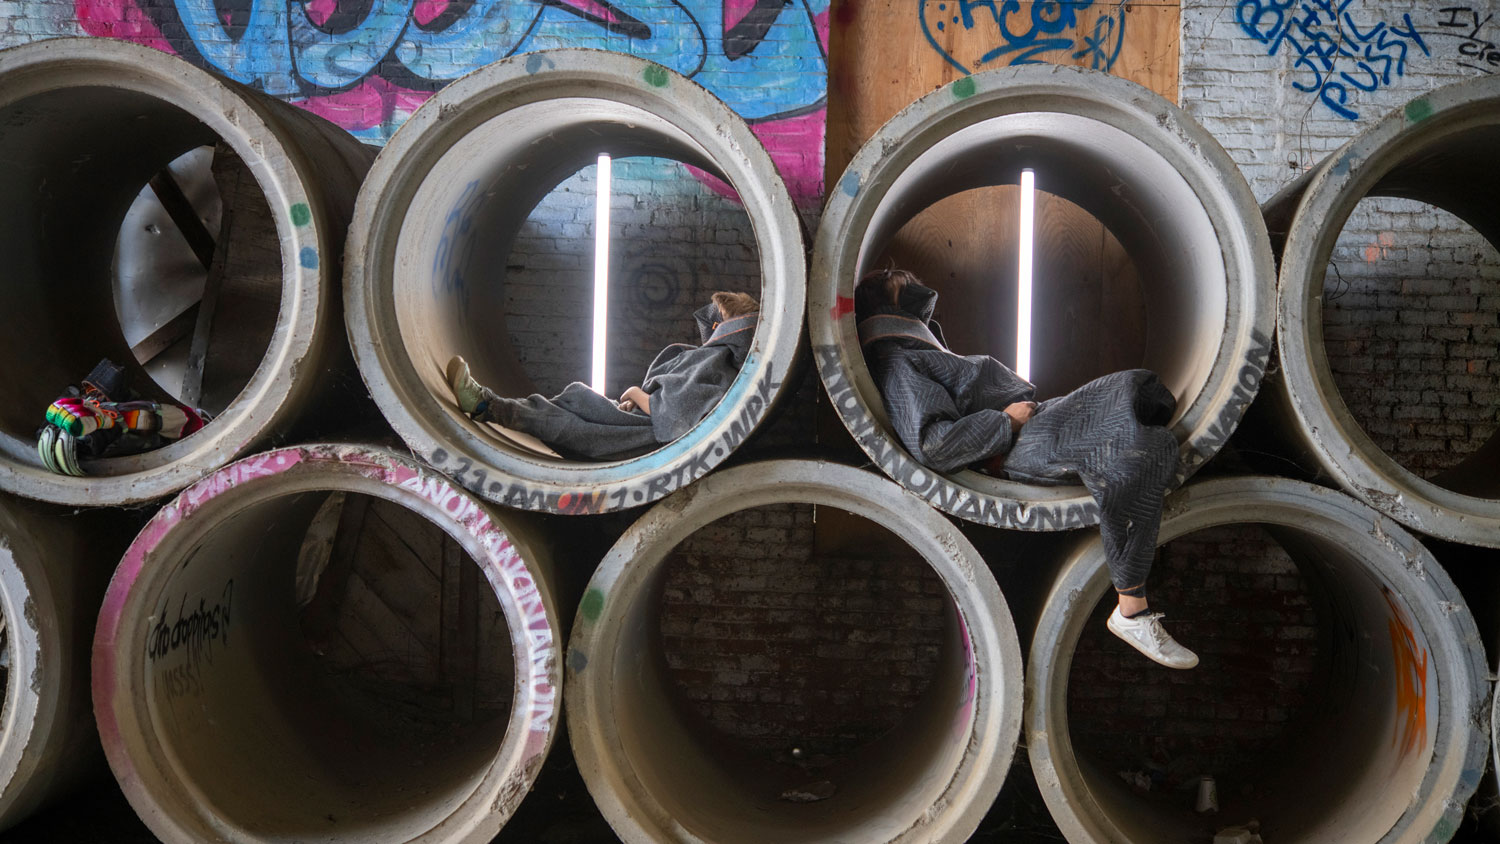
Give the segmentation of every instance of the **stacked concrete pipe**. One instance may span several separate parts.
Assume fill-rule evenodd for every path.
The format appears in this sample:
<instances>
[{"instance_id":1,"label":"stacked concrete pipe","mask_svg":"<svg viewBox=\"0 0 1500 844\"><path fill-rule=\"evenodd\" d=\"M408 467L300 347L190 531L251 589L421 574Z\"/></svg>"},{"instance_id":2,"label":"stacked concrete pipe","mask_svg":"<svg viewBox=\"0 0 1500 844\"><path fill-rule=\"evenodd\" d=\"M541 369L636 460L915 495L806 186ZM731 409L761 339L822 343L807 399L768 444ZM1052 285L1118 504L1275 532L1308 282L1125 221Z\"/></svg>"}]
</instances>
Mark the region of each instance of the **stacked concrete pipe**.
<instances>
[{"instance_id":1,"label":"stacked concrete pipe","mask_svg":"<svg viewBox=\"0 0 1500 844\"><path fill-rule=\"evenodd\" d=\"M65 516L30 503L0 499L0 614L4 622L6 666L3 700L4 724L0 736L0 829L6 829L102 768L89 696L88 655L94 620L114 561L130 537L124 520L103 512Z\"/></svg>"},{"instance_id":2,"label":"stacked concrete pipe","mask_svg":"<svg viewBox=\"0 0 1500 844\"><path fill-rule=\"evenodd\" d=\"M555 653L563 631L553 599L549 558L517 514L500 514L428 468L383 449L349 445L310 445L271 451L233 463L186 490L153 518L128 549L108 589L93 646L94 706L106 755L127 798L154 833L169 844L214 840L226 842L317 841L489 842L527 794L558 728L561 669ZM437 526L476 562L502 608L512 660L501 669L514 675L509 714L424 740L420 731L369 733L367 712L333 689L300 631L293 581L301 545L324 500L337 491L398 505Z\"/></svg>"},{"instance_id":3,"label":"stacked concrete pipe","mask_svg":"<svg viewBox=\"0 0 1500 844\"><path fill-rule=\"evenodd\" d=\"M806 271L799 217L771 159L742 119L699 85L658 65L611 52L570 49L533 53L497 62L457 80L432 97L397 131L374 164L360 196L350 236L346 290L349 338L361 372L386 419L416 453L485 498L510 506L561 513L598 513L647 504L691 482L725 459L757 426L783 392L801 337ZM505 395L521 397L532 391L504 328L504 268L512 241L533 206L565 178L592 162L600 154L665 156L702 168L734 187L753 226L762 274L760 321L747 359L716 409L680 439L638 458L608 462L568 461L463 416L444 382L444 365L452 354L464 354L479 379Z\"/></svg>"},{"instance_id":4,"label":"stacked concrete pipe","mask_svg":"<svg viewBox=\"0 0 1500 844\"><path fill-rule=\"evenodd\" d=\"M1447 540L1500 548L1500 474L1494 470L1500 455L1500 436L1496 436L1440 477L1425 480L1386 455L1356 421L1338 392L1323 339L1323 297L1326 271L1337 239L1355 206L1365 197L1401 197L1430 203L1458 216L1492 244L1500 246L1500 214L1492 199L1500 190L1500 174L1493 165L1495 145L1500 144L1500 78L1482 78L1434 90L1398 108L1326 158L1308 174L1268 201L1264 213L1282 245L1277 322L1280 374L1268 391L1277 418L1271 428L1291 436L1293 454L1363 501L1410 528Z\"/></svg>"},{"instance_id":5,"label":"stacked concrete pipe","mask_svg":"<svg viewBox=\"0 0 1500 844\"><path fill-rule=\"evenodd\" d=\"M1197 482L1169 497L1159 543L1221 525L1261 524L1289 554L1313 589L1327 689L1300 725L1305 740L1293 741L1261 785L1268 793L1244 811L1260 820L1265 840L1298 844L1335 840L1352 844L1443 842L1452 838L1488 758L1489 691L1484 649L1475 622L1457 589L1429 552L1402 527L1344 494L1298 481L1263 476ZM1054 579L1031 646L1027 672L1026 738L1033 771L1054 819L1072 844L1185 840L1241 818L1205 819L1192 811L1192 800L1148 800L1132 792L1113 772L1084 764L1070 738L1067 702L1073 656L1086 621L1110 589L1102 545L1096 535L1077 543Z\"/></svg>"},{"instance_id":6,"label":"stacked concrete pipe","mask_svg":"<svg viewBox=\"0 0 1500 844\"><path fill-rule=\"evenodd\" d=\"M0 385L0 489L51 502L92 506L149 501L176 492L290 425L328 384L328 370L346 359L336 290L343 240L358 186L373 154L328 122L155 50L123 42L92 38L49 40L0 52L0 153L9 164L0 180L0 216L6 236L7 279L0 291L0 312L7 322L0 348L7 360L29 362L12 370ZM204 430L149 453L84 463L87 478L49 474L36 453L36 432L47 404L86 375L102 356L130 366L132 386L149 392L150 378L134 361L110 296L111 265L121 221L135 196L158 171L190 149L222 140L247 164L276 219L281 263L279 288L266 293L280 301L266 350L249 381Z\"/></svg>"},{"instance_id":7,"label":"stacked concrete pipe","mask_svg":"<svg viewBox=\"0 0 1500 844\"><path fill-rule=\"evenodd\" d=\"M1270 354L1274 299L1272 254L1258 205L1235 164L1208 132L1162 97L1121 78L1071 67L1034 65L986 72L964 77L905 108L864 145L832 189L815 242L809 288L809 329L818 371L844 424L883 471L941 510L987 525L1035 530L1072 528L1097 523L1097 507L1082 486L1042 488L994 478L966 469L942 476L916 464L892 432L858 344L852 300L856 280L871 269L900 226L938 199L972 188L1015 183L1025 166L1047 173L1047 189L1092 213L1118 238L1137 265L1148 292L1148 332L1144 360L1128 364L1154 369L1179 400L1173 431L1181 442L1180 482L1222 447L1256 393ZM943 299L945 307L963 309L966 304Z\"/></svg>"},{"instance_id":8,"label":"stacked concrete pipe","mask_svg":"<svg viewBox=\"0 0 1500 844\"><path fill-rule=\"evenodd\" d=\"M907 491L872 473L822 461L759 462L716 473L663 501L629 528L605 557L587 587L569 644L567 667L569 731L580 772L603 813L623 841L746 844L851 841L962 842L972 834L1004 782L1018 733L1021 702L1019 648L1008 608L983 560L952 524ZM817 803L791 803L778 799L781 790L759 762L741 757L710 737L674 704L656 630L667 554L693 532L730 513L788 501L837 508L875 522L902 539L930 565L946 585L954 609L941 668L924 698L900 726L844 764L835 795Z\"/></svg>"}]
</instances>

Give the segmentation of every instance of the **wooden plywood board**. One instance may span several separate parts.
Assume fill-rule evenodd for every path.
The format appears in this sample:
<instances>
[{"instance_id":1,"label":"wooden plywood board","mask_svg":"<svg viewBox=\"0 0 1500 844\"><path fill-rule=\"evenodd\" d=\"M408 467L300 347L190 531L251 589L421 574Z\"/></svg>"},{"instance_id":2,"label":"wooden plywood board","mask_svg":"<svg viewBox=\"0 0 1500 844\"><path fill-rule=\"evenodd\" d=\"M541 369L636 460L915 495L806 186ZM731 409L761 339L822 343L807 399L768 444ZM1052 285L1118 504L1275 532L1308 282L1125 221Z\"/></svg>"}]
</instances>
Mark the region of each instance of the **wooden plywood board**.
<instances>
[{"instance_id":1,"label":"wooden plywood board","mask_svg":"<svg viewBox=\"0 0 1500 844\"><path fill-rule=\"evenodd\" d=\"M1001 67L1016 62L1045 62L1098 68L1145 86L1176 103L1178 92L1180 11L1179 3L1049 3L955 0L919 0L915 3L872 2L868 0L833 0L831 19L826 177L830 186L858 149L885 122L911 102L971 71Z\"/></svg>"}]
</instances>

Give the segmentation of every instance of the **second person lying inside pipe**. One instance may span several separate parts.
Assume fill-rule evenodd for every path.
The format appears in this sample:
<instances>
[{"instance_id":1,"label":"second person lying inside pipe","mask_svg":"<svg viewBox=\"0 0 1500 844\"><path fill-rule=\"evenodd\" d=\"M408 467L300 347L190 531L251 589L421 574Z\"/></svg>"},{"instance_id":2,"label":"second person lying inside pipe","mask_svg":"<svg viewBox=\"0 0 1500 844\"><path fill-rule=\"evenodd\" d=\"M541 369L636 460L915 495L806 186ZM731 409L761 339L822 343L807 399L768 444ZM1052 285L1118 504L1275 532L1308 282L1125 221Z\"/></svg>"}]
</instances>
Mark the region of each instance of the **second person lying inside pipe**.
<instances>
[{"instance_id":1,"label":"second person lying inside pipe","mask_svg":"<svg viewBox=\"0 0 1500 844\"><path fill-rule=\"evenodd\" d=\"M662 350L648 368L641 385L628 388L616 403L580 382L570 383L559 395L549 398L536 394L523 399L505 398L476 382L463 358L455 355L447 364L446 378L460 409L472 418L533 435L566 458L597 460L625 459L647 453L686 434L717 406L738 374L752 340L759 313L758 302L746 293L716 292L709 303L693 314L703 345L673 344Z\"/></svg>"},{"instance_id":2,"label":"second person lying inside pipe","mask_svg":"<svg viewBox=\"0 0 1500 844\"><path fill-rule=\"evenodd\" d=\"M1177 400L1154 373L1140 368L1105 375L1064 396L1035 403L1035 387L991 356L962 356L949 350L934 315L938 294L909 272L892 268L866 275L856 287L855 304L861 346L896 436L919 463L942 473L968 467L1021 482L1050 485L1082 483L1100 505L1102 541L1118 602L1107 622L1110 631L1158 663L1175 668L1194 668L1199 658L1164 631L1161 614L1149 611L1145 584L1154 558L1163 497L1177 467L1179 444L1168 428Z\"/></svg>"}]
</instances>

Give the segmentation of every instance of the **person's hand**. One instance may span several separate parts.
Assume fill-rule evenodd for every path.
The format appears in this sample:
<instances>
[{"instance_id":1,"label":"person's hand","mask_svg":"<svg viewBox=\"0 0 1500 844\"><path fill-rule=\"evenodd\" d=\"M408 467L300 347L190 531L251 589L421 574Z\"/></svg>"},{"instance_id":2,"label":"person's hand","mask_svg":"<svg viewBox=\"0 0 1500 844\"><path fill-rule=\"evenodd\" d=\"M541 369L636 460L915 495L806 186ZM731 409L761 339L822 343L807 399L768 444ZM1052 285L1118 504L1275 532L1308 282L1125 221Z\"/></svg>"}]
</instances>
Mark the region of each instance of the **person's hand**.
<instances>
[{"instance_id":1,"label":"person's hand","mask_svg":"<svg viewBox=\"0 0 1500 844\"><path fill-rule=\"evenodd\" d=\"M1011 419L1013 433L1019 431L1024 424L1029 421L1037 407L1037 403L1030 401L1011 403L1003 410Z\"/></svg>"},{"instance_id":2,"label":"person's hand","mask_svg":"<svg viewBox=\"0 0 1500 844\"><path fill-rule=\"evenodd\" d=\"M638 386L632 386L624 391L620 399L619 408L624 411L629 412L637 408L647 415L650 416L650 396Z\"/></svg>"}]
</instances>

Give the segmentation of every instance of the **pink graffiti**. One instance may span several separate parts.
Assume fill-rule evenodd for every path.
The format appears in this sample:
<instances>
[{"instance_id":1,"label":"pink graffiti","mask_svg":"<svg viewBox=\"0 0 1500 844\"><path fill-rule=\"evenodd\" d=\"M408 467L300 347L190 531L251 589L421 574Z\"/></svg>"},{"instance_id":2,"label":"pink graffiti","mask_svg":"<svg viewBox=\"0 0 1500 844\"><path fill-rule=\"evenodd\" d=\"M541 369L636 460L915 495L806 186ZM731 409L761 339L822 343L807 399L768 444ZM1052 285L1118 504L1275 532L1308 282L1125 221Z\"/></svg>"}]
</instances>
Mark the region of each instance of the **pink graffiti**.
<instances>
[{"instance_id":1,"label":"pink graffiti","mask_svg":"<svg viewBox=\"0 0 1500 844\"><path fill-rule=\"evenodd\" d=\"M823 197L823 151L827 114L825 105L804 114L755 122L751 128L766 148L797 206L814 207ZM294 104L349 131L359 133L374 130L386 137L432 95L431 91L411 89L372 74L351 89L294 100ZM175 55L167 39L135 0L74 0L76 18L88 35L127 40ZM431 22L448 9L451 0L417 0L412 17L419 23ZM315 24L326 20L337 8L338 0L310 0L306 10ZM742 19L754 5L755 0L725 0L725 22ZM737 194L724 182L690 167L694 176L715 192L737 200ZM829 38L829 16L826 10L813 18L817 34L826 52Z\"/></svg>"}]
</instances>

